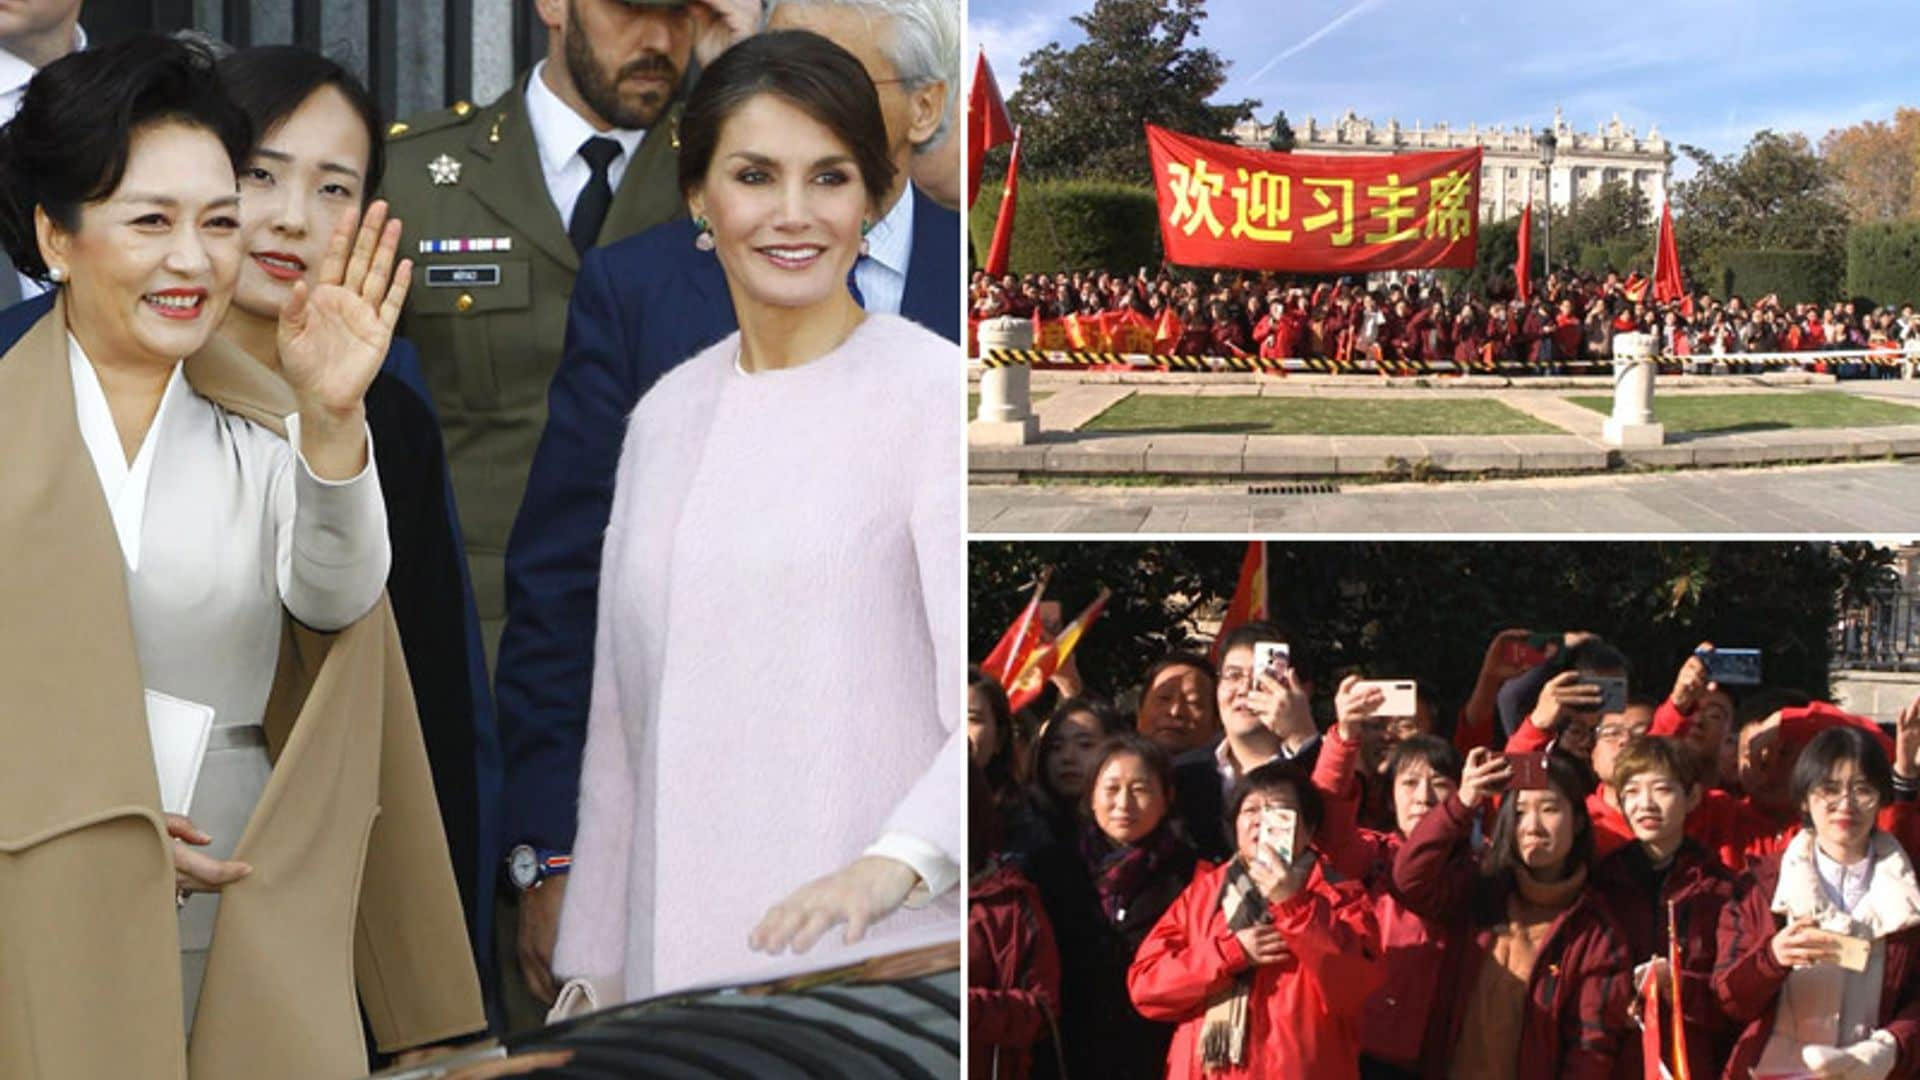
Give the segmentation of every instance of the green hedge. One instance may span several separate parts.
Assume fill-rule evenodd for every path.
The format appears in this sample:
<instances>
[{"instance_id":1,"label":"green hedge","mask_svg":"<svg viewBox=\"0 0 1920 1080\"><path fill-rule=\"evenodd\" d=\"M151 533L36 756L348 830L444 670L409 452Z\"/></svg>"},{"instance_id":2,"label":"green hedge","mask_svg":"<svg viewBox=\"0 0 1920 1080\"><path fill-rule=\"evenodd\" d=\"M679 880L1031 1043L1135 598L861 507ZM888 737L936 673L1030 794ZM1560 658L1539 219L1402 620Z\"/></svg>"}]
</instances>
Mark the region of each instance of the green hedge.
<instances>
[{"instance_id":1,"label":"green hedge","mask_svg":"<svg viewBox=\"0 0 1920 1080\"><path fill-rule=\"evenodd\" d=\"M1867 299L1880 306L1920 303L1920 222L1862 224L1850 230L1847 242L1847 293L1853 297Z\"/></svg>"},{"instance_id":2,"label":"green hedge","mask_svg":"<svg viewBox=\"0 0 1920 1080\"><path fill-rule=\"evenodd\" d=\"M1008 269L1015 273L1050 272L1061 270L1104 270L1130 274L1140 266L1157 267L1161 261L1157 206L1152 188L1096 181L1052 181L1021 183ZM976 266L986 263L1000 202L1000 184L983 184L969 221Z\"/></svg>"},{"instance_id":3,"label":"green hedge","mask_svg":"<svg viewBox=\"0 0 1920 1080\"><path fill-rule=\"evenodd\" d=\"M1725 249L1709 254L1707 288L1720 299L1737 294L1750 301L1769 294L1777 294L1783 303L1828 302L1840 296L1841 268L1819 252L1808 250L1758 250Z\"/></svg>"}]
</instances>

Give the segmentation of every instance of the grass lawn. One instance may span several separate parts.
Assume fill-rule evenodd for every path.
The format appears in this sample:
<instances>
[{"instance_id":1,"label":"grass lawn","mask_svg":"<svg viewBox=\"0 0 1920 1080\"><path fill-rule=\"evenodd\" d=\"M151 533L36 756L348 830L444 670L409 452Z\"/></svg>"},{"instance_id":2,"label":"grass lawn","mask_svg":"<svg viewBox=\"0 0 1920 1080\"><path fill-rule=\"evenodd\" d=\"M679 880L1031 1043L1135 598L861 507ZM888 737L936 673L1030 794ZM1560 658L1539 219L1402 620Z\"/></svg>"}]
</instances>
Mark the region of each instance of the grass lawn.
<instances>
[{"instance_id":1,"label":"grass lawn","mask_svg":"<svg viewBox=\"0 0 1920 1080\"><path fill-rule=\"evenodd\" d=\"M979 395L976 391L969 391L968 397L967 414L969 422L977 418ZM1034 392L1030 394L1030 402L1036 405L1052 395L1051 391L1044 392Z\"/></svg>"},{"instance_id":2,"label":"grass lawn","mask_svg":"<svg viewBox=\"0 0 1920 1080\"><path fill-rule=\"evenodd\" d=\"M1561 430L1493 400L1469 399L1440 400L1289 398L1243 396L1205 397L1134 394L1115 404L1081 430L1115 432L1180 432L1209 434L1434 435L1471 434L1566 434Z\"/></svg>"},{"instance_id":3,"label":"grass lawn","mask_svg":"<svg viewBox=\"0 0 1920 1080\"><path fill-rule=\"evenodd\" d=\"M1732 433L1801 428L1837 428L1920 423L1920 409L1833 391L1655 396L1655 418L1670 431L1702 433ZM1611 414L1612 398L1605 396L1575 396L1568 400L1602 414Z\"/></svg>"}]
</instances>

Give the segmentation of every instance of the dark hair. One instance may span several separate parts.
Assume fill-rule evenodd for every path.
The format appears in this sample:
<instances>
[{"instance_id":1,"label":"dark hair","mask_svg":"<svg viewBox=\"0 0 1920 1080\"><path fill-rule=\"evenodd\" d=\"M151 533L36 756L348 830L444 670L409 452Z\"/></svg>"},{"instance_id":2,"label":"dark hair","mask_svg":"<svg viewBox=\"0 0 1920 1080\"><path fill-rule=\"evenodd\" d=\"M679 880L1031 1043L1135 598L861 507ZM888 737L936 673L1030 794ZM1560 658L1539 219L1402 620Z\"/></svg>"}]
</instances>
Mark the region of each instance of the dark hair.
<instances>
[{"instance_id":1,"label":"dark hair","mask_svg":"<svg viewBox=\"0 0 1920 1080\"><path fill-rule=\"evenodd\" d=\"M1039 735L1030 745L1027 771L1028 783L1043 796L1049 805L1055 804L1058 797L1049 784L1045 769L1046 757L1062 740L1060 733L1065 719L1078 713L1094 716L1099 737L1103 740L1128 731L1127 725L1110 705L1092 698L1076 696L1064 699L1052 710ZM1092 777L1086 778L1090 786Z\"/></svg>"},{"instance_id":2,"label":"dark hair","mask_svg":"<svg viewBox=\"0 0 1920 1080\"><path fill-rule=\"evenodd\" d=\"M1424 761L1436 774L1447 777L1458 783L1463 774L1463 759L1457 748L1449 742L1434 735L1419 735L1397 741L1386 756L1386 771L1389 778L1395 778L1404 766L1414 761Z\"/></svg>"},{"instance_id":3,"label":"dark hair","mask_svg":"<svg viewBox=\"0 0 1920 1080\"><path fill-rule=\"evenodd\" d=\"M1574 835L1567 859L1569 867L1576 868L1588 865L1592 859L1594 844L1592 825L1586 802L1590 789L1585 768L1579 762L1560 751L1547 752L1545 760L1549 785L1568 802L1573 819ZM1523 865L1517 849L1519 791L1509 789L1502 798L1489 843L1482 856L1482 872L1490 876L1504 876L1517 870Z\"/></svg>"},{"instance_id":4,"label":"dark hair","mask_svg":"<svg viewBox=\"0 0 1920 1080\"><path fill-rule=\"evenodd\" d=\"M968 759L968 839L967 872L970 877L984 869L999 846L1001 835L1001 826L996 806L984 772L978 764Z\"/></svg>"},{"instance_id":5,"label":"dark hair","mask_svg":"<svg viewBox=\"0 0 1920 1080\"><path fill-rule=\"evenodd\" d=\"M1835 766L1851 761L1857 770L1876 790L1881 808L1894 801L1891 766L1884 747L1867 731L1849 724L1841 724L1824 730L1814 737L1799 754L1792 771L1789 790L1793 805L1799 809L1803 826L1811 830L1813 823L1806 807L1814 787L1825 781Z\"/></svg>"},{"instance_id":6,"label":"dark hair","mask_svg":"<svg viewBox=\"0 0 1920 1080\"><path fill-rule=\"evenodd\" d=\"M824 37L807 31L792 30L757 33L729 48L701 73L691 92L679 128L678 181L683 198L703 183L712 162L721 128L748 100L761 94L773 94L822 124L849 147L871 204L876 205L891 186L897 171L889 155L885 126L874 85L862 64L844 49Z\"/></svg>"},{"instance_id":7,"label":"dark hair","mask_svg":"<svg viewBox=\"0 0 1920 1080\"><path fill-rule=\"evenodd\" d=\"M1583 671L1600 671L1617 670L1631 674L1631 667L1627 657L1617 648L1597 637L1588 637L1566 650L1562 669L1575 669Z\"/></svg>"},{"instance_id":8,"label":"dark hair","mask_svg":"<svg viewBox=\"0 0 1920 1080\"><path fill-rule=\"evenodd\" d=\"M1305 768L1298 763L1276 759L1259 766L1242 776L1234 785L1223 804L1225 833L1230 839L1237 837L1237 819L1245 800L1255 793L1270 794L1288 786L1294 789L1298 806L1298 824L1305 831L1317 832L1324 819L1324 799Z\"/></svg>"},{"instance_id":9,"label":"dark hair","mask_svg":"<svg viewBox=\"0 0 1920 1080\"><path fill-rule=\"evenodd\" d=\"M1132 732L1124 732L1108 738L1088 775L1086 789L1080 801L1081 812L1090 818L1096 780L1109 762L1117 757L1130 755L1139 757L1159 783L1170 807L1174 798L1173 771L1170 757L1164 749L1146 737Z\"/></svg>"},{"instance_id":10,"label":"dark hair","mask_svg":"<svg viewBox=\"0 0 1920 1080\"><path fill-rule=\"evenodd\" d=\"M341 93L365 125L370 147L361 199L363 207L379 187L384 172L386 131L379 106L362 81L340 64L307 48L270 44L238 50L219 62L218 69L230 98L248 115L256 140L263 141L272 130L305 103L316 91L329 86Z\"/></svg>"},{"instance_id":11,"label":"dark hair","mask_svg":"<svg viewBox=\"0 0 1920 1080\"><path fill-rule=\"evenodd\" d=\"M150 125L173 122L208 131L222 143L237 175L251 146L251 126L246 116L225 94L211 51L198 43L148 33L111 45L72 53L42 68L28 84L15 117L0 132L0 240L20 272L43 282L49 278L34 227L34 209L39 206L65 232L77 230L82 205L109 197L123 180L134 134Z\"/></svg>"},{"instance_id":12,"label":"dark hair","mask_svg":"<svg viewBox=\"0 0 1920 1080\"><path fill-rule=\"evenodd\" d=\"M985 766L986 779L996 798L1004 795L1013 784L1012 775L1014 728L1008 695L998 681L987 675L977 666L969 666L968 673L969 692L980 691L985 694L993 719L996 736L995 752Z\"/></svg>"},{"instance_id":13,"label":"dark hair","mask_svg":"<svg viewBox=\"0 0 1920 1080\"><path fill-rule=\"evenodd\" d=\"M1173 652L1162 655L1149 666L1141 684L1142 700L1153 686L1161 674L1168 670L1176 668L1188 668L1204 673L1210 682L1217 682L1217 673L1211 662L1201 655L1188 652Z\"/></svg>"}]
</instances>

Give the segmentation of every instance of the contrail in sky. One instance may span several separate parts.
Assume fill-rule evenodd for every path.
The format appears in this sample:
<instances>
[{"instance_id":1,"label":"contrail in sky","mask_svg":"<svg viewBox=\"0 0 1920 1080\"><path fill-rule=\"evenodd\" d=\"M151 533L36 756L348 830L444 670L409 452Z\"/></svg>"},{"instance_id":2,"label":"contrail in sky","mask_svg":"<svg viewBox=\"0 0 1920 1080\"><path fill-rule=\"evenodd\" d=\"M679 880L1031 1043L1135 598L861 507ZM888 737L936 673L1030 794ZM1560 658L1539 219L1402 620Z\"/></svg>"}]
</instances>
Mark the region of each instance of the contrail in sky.
<instances>
[{"instance_id":1,"label":"contrail in sky","mask_svg":"<svg viewBox=\"0 0 1920 1080\"><path fill-rule=\"evenodd\" d=\"M1379 6L1384 0L1359 0L1361 1L1303 40L1271 59L1247 80L1248 84L1256 82L1277 64L1303 51L1356 17Z\"/></svg>"}]
</instances>

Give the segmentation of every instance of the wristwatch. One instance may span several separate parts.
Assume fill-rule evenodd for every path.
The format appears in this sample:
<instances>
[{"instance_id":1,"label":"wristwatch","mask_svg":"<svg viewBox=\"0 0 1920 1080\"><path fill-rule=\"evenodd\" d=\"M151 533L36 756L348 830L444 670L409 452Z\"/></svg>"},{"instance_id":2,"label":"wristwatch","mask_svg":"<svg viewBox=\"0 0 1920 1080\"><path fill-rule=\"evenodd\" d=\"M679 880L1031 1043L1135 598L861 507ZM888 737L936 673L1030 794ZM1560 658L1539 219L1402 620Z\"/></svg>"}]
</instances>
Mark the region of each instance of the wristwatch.
<instances>
[{"instance_id":1,"label":"wristwatch","mask_svg":"<svg viewBox=\"0 0 1920 1080\"><path fill-rule=\"evenodd\" d=\"M568 854L540 849L522 843L511 850L506 861L509 881L522 892L535 888L549 878L569 871L572 859Z\"/></svg>"}]
</instances>

